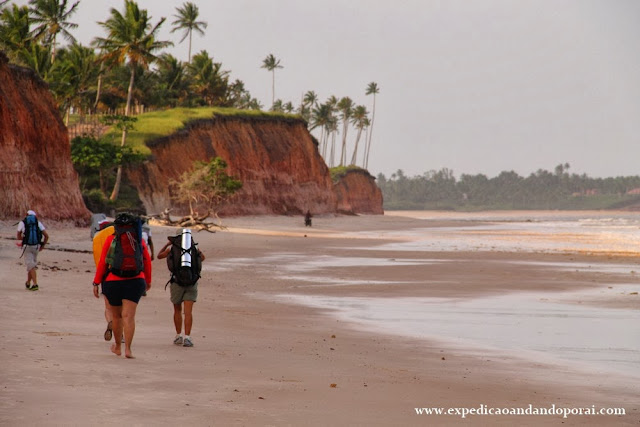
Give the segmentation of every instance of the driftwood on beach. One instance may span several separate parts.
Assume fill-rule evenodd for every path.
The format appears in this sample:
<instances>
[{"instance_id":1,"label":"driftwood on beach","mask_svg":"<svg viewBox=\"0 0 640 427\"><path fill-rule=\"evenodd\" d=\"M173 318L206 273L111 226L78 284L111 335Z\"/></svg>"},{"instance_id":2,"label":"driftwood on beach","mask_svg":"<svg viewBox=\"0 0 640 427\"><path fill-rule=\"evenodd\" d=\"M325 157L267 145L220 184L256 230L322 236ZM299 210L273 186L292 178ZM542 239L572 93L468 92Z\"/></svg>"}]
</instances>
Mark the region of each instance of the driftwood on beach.
<instances>
[{"instance_id":1,"label":"driftwood on beach","mask_svg":"<svg viewBox=\"0 0 640 427\"><path fill-rule=\"evenodd\" d=\"M216 224L212 222L207 222L213 212L208 210L204 215L200 215L196 212L191 215L184 216L176 220L173 220L170 215L171 209L166 208L161 214L151 216L155 221L161 225L173 226L185 228L192 228L198 231L207 231L211 233L215 233L214 228L224 229L221 223ZM220 219L214 212L215 217Z\"/></svg>"}]
</instances>

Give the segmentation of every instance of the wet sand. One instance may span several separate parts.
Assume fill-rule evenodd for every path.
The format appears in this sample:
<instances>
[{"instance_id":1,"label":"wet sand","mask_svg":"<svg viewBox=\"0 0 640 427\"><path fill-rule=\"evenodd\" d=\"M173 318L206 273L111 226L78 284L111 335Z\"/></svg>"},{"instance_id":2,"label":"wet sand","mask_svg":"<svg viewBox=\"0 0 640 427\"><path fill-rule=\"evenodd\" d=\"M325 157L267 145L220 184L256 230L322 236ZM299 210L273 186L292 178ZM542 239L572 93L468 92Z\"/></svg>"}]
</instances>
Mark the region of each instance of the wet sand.
<instances>
[{"instance_id":1,"label":"wet sand","mask_svg":"<svg viewBox=\"0 0 640 427\"><path fill-rule=\"evenodd\" d=\"M228 230L213 234L197 233L195 237L207 258L194 314L193 349L173 346L172 307L164 285L168 277L164 260L154 261L154 286L139 305L132 361L113 355L104 339L103 302L92 297L91 282L94 270L88 230L50 224L51 248L40 253L39 292L24 291L24 269L13 241L16 232L11 222L0 223L0 291L2 295L0 359L0 425L104 425L114 423L143 425L463 425L637 425L640 421L639 388L633 363L628 376L546 356L545 351L522 348L517 340L504 339L514 345L493 348L468 340L446 340L455 330L449 329L437 336L432 330L419 336L380 327L375 317L348 307L356 298L373 300L384 309L384 300L402 298L410 302L431 301L431 311L443 313L437 321L452 315L438 299L462 301L467 312L481 298L508 298L501 304L516 313L522 298L536 294L566 306L589 306L597 310L636 314L640 308L640 298L632 293L640 280L629 269L640 257L611 255L524 253L485 251L399 251L380 249L386 230L401 231L425 226L438 229L461 224L446 218L418 222L408 217L316 217L313 229L302 227L302 217L272 217L225 219ZM627 416L472 416L416 415L415 407L523 407L624 407ZM293 299L332 298L348 306L342 313L324 306L310 307ZM154 241L158 249L175 229L153 226ZM518 353L538 351L539 359Z\"/></svg>"}]
</instances>

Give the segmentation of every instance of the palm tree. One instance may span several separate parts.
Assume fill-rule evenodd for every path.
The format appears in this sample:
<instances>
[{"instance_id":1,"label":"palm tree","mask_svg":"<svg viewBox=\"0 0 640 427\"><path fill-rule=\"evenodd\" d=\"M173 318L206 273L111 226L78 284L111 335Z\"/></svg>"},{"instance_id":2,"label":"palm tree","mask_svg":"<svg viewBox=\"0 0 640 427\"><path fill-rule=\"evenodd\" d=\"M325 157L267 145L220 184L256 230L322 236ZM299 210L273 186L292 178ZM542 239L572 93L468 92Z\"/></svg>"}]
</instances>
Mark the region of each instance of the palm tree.
<instances>
[{"instance_id":1,"label":"palm tree","mask_svg":"<svg viewBox=\"0 0 640 427\"><path fill-rule=\"evenodd\" d=\"M131 100L134 87L135 71L137 66L147 69L151 63L157 59L153 52L172 45L170 41L160 41L156 39L156 34L166 18L162 18L153 28L146 10L140 10L136 2L132 0L125 0L125 9L123 14L111 7L109 20L98 23L107 30L107 38L96 38L95 44L105 52L105 61L113 60L117 63L127 63L130 70L130 79L127 94L127 98L125 110L125 116L130 115ZM113 192L109 198L114 201L118 196L121 179L122 167L119 166ZM121 146L125 146L127 129L123 127Z\"/></svg>"},{"instance_id":2,"label":"palm tree","mask_svg":"<svg viewBox=\"0 0 640 427\"><path fill-rule=\"evenodd\" d=\"M172 55L168 54L162 54L157 69L156 75L160 85L163 96L161 102L174 108L185 99L188 92L188 83L186 77L186 68L184 64Z\"/></svg>"},{"instance_id":3,"label":"palm tree","mask_svg":"<svg viewBox=\"0 0 640 427\"><path fill-rule=\"evenodd\" d=\"M173 32L180 30L184 31L180 44L185 40L187 36L189 37L188 54L188 64L191 60L192 34L194 30L204 36L204 29L207 29L208 23L204 21L197 21L199 14L199 8L193 3L187 2L180 8L176 8L177 14L173 16L178 19L172 22L174 28L170 31Z\"/></svg>"},{"instance_id":4,"label":"palm tree","mask_svg":"<svg viewBox=\"0 0 640 427\"><path fill-rule=\"evenodd\" d=\"M330 107L326 104L322 104L312 109L311 115L311 126L310 131L318 127L321 129L320 140L321 147L319 147L321 154L326 162L326 138L325 131L328 123L330 119Z\"/></svg>"},{"instance_id":5,"label":"palm tree","mask_svg":"<svg viewBox=\"0 0 640 427\"><path fill-rule=\"evenodd\" d=\"M200 95L207 105L221 105L227 102L228 79L229 71L222 71L222 64L213 62L213 58L210 57L207 52L203 50L194 56L192 63L188 64L187 68L191 77L194 91Z\"/></svg>"},{"instance_id":6,"label":"palm tree","mask_svg":"<svg viewBox=\"0 0 640 427\"><path fill-rule=\"evenodd\" d=\"M52 73L52 77L49 82L52 91L58 100L58 104L64 109L66 125L68 125L70 111L71 107L77 107L82 111L88 106L90 102L87 97L99 72L96 56L94 50L83 46L77 43L73 43L70 47L59 51L59 59L53 67Z\"/></svg>"},{"instance_id":7,"label":"palm tree","mask_svg":"<svg viewBox=\"0 0 640 427\"><path fill-rule=\"evenodd\" d=\"M370 82L366 89L366 95L373 95L373 100L372 117L370 123L369 130L365 146L364 158L363 165L364 169L368 169L368 163L370 151L372 136L373 127L375 116L375 105L376 95L380 91L376 82Z\"/></svg>"},{"instance_id":8,"label":"palm tree","mask_svg":"<svg viewBox=\"0 0 640 427\"><path fill-rule=\"evenodd\" d=\"M34 30L35 39L44 39L45 43L50 45L51 49L51 62L54 62L56 54L56 40L59 33L66 39L73 42L75 39L67 29L73 29L78 27L78 24L67 21L75 11L80 1L76 1L69 9L67 6L68 0L30 0L32 16L32 20L37 26Z\"/></svg>"},{"instance_id":9,"label":"palm tree","mask_svg":"<svg viewBox=\"0 0 640 427\"><path fill-rule=\"evenodd\" d=\"M343 126L342 142L341 149L340 162L339 166L344 166L346 161L346 145L347 133L350 121L351 116L353 112L353 101L348 97L344 97L338 102L337 106Z\"/></svg>"},{"instance_id":10,"label":"palm tree","mask_svg":"<svg viewBox=\"0 0 640 427\"><path fill-rule=\"evenodd\" d=\"M29 10L27 6L20 7L12 3L12 7L3 8L0 14L0 48L6 50L8 56L14 60L18 59L21 51L28 50L31 43L32 43L30 27L30 21Z\"/></svg>"},{"instance_id":11,"label":"palm tree","mask_svg":"<svg viewBox=\"0 0 640 427\"><path fill-rule=\"evenodd\" d=\"M313 91L309 91L304 94L300 108L300 115L310 124L312 120L312 115L318 99L317 94Z\"/></svg>"},{"instance_id":12,"label":"palm tree","mask_svg":"<svg viewBox=\"0 0 640 427\"><path fill-rule=\"evenodd\" d=\"M356 127L357 131L356 139L353 153L350 164L355 165L356 164L357 154L360 139L363 131L369 124L368 113L365 106L359 105L353 109L353 114L351 120L353 125Z\"/></svg>"},{"instance_id":13,"label":"palm tree","mask_svg":"<svg viewBox=\"0 0 640 427\"><path fill-rule=\"evenodd\" d=\"M313 109L317 104L318 99L317 94L313 91L309 91L304 94L303 102L304 104L309 106L309 109Z\"/></svg>"},{"instance_id":14,"label":"palm tree","mask_svg":"<svg viewBox=\"0 0 640 427\"><path fill-rule=\"evenodd\" d=\"M329 137L331 140L331 144L329 158L329 166L334 168L335 164L335 144L338 131L338 119L336 116L337 109L337 105L339 101L336 96L332 95L327 99L326 104L329 109L329 120L326 126L327 130L326 138L328 146Z\"/></svg>"},{"instance_id":15,"label":"palm tree","mask_svg":"<svg viewBox=\"0 0 640 427\"><path fill-rule=\"evenodd\" d=\"M266 68L267 70L272 72L272 105L275 101L275 69L282 68L284 67L280 65L280 60L276 59L273 54L269 54L263 61L261 68Z\"/></svg>"}]
</instances>

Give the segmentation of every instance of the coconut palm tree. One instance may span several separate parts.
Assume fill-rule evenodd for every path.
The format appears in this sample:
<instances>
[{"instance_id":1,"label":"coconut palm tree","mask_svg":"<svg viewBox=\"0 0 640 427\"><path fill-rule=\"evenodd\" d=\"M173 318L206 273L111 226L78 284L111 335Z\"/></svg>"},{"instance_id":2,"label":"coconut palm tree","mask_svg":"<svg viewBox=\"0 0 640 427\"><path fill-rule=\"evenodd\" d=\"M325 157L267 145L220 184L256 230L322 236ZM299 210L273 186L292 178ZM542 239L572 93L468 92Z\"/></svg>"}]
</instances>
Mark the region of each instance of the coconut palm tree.
<instances>
[{"instance_id":1,"label":"coconut palm tree","mask_svg":"<svg viewBox=\"0 0 640 427\"><path fill-rule=\"evenodd\" d=\"M300 115L307 121L309 126L311 126L311 121L313 120L312 116L314 108L317 104L318 97L314 91L307 91L303 96L299 111Z\"/></svg>"},{"instance_id":2,"label":"coconut palm tree","mask_svg":"<svg viewBox=\"0 0 640 427\"><path fill-rule=\"evenodd\" d=\"M327 147L329 144L329 138L331 138L331 143L329 157L329 166L334 168L335 164L335 144L338 131L338 123L339 119L336 115L337 111L337 105L339 101L336 96L332 95L327 99L326 104L329 109L329 120L326 126L327 132L326 136L327 142Z\"/></svg>"},{"instance_id":3,"label":"coconut palm tree","mask_svg":"<svg viewBox=\"0 0 640 427\"><path fill-rule=\"evenodd\" d=\"M366 129L369 124L368 113L366 107L362 105L358 105L353 110L353 114L351 120L352 124L356 127L357 131L356 140L355 139L354 149L350 164L355 165L356 164L357 154L359 143L363 130Z\"/></svg>"},{"instance_id":4,"label":"coconut palm tree","mask_svg":"<svg viewBox=\"0 0 640 427\"><path fill-rule=\"evenodd\" d=\"M275 58L274 54L269 54L263 61L261 68L266 68L267 70L272 72L272 105L275 101L275 70L279 68L284 68L280 64L280 60Z\"/></svg>"},{"instance_id":5,"label":"coconut palm tree","mask_svg":"<svg viewBox=\"0 0 640 427\"><path fill-rule=\"evenodd\" d=\"M199 14L199 9L193 2L185 2L182 7L176 8L177 14L173 16L177 19L172 22L173 28L171 31L172 33L180 30L184 31L182 38L179 43L182 43L188 35L189 38L188 53L188 63L191 63L192 34L194 30L204 36L204 29L207 29L208 23L204 21L197 21Z\"/></svg>"},{"instance_id":6,"label":"coconut palm tree","mask_svg":"<svg viewBox=\"0 0 640 427\"><path fill-rule=\"evenodd\" d=\"M195 92L199 94L204 100L207 105L222 105L227 101L228 79L229 71L222 71L222 64L213 62L213 58L209 57L208 53L204 50L194 55L192 63L186 66L192 79L192 84Z\"/></svg>"},{"instance_id":7,"label":"coconut palm tree","mask_svg":"<svg viewBox=\"0 0 640 427\"><path fill-rule=\"evenodd\" d=\"M158 63L156 74L162 94L162 104L174 107L178 105L185 99L188 92L188 84L186 76L186 68L184 64L172 55L168 54L162 54Z\"/></svg>"},{"instance_id":8,"label":"coconut palm tree","mask_svg":"<svg viewBox=\"0 0 640 427\"><path fill-rule=\"evenodd\" d=\"M308 91L304 94L303 101L304 104L309 106L309 109L313 109L317 104L318 98L317 94L313 91Z\"/></svg>"},{"instance_id":9,"label":"coconut palm tree","mask_svg":"<svg viewBox=\"0 0 640 427\"><path fill-rule=\"evenodd\" d=\"M32 22L37 25L34 31L34 38L39 39L43 39L45 43L49 45L51 49L51 62L54 62L56 54L56 43L57 35L60 34L69 41L75 41L75 39L67 29L78 28L77 24L67 21L76 11L79 1L77 1L67 8L68 0L30 0L32 18Z\"/></svg>"},{"instance_id":10,"label":"coconut palm tree","mask_svg":"<svg viewBox=\"0 0 640 427\"><path fill-rule=\"evenodd\" d=\"M120 13L117 9L111 7L109 19L99 23L107 32L107 38L95 38L95 44L105 52L105 60L120 63L126 63L130 70L130 79L127 94L127 98L125 110L125 116L129 116L135 77L135 71L137 66L147 69L151 63L158 59L154 53L173 44L168 41L160 41L156 39L157 32L166 19L162 18L155 26L151 26L151 19L148 15L146 10L141 10L134 0L125 0L124 13ZM119 166L113 192L110 197L111 201L117 199L121 180L122 167ZM125 146L127 129L123 127L121 146Z\"/></svg>"},{"instance_id":11,"label":"coconut palm tree","mask_svg":"<svg viewBox=\"0 0 640 427\"><path fill-rule=\"evenodd\" d=\"M372 117L370 123L369 130L366 143L364 155L363 167L366 169L368 168L368 163L370 151L372 136L373 127L375 116L375 107L376 95L380 91L376 82L370 82L366 89L366 95L373 95L373 100Z\"/></svg>"},{"instance_id":12,"label":"coconut palm tree","mask_svg":"<svg viewBox=\"0 0 640 427\"><path fill-rule=\"evenodd\" d=\"M353 111L353 101L348 97L343 97L337 104L338 111L340 112L340 119L342 120L343 128L341 150L340 161L339 165L344 167L346 160L346 145L347 133L350 121Z\"/></svg>"},{"instance_id":13,"label":"coconut palm tree","mask_svg":"<svg viewBox=\"0 0 640 427\"><path fill-rule=\"evenodd\" d=\"M321 147L319 147L321 154L326 161L326 146L325 131L328 123L330 119L330 107L326 104L322 104L312 109L311 115L310 130L312 130L319 127L321 131L320 137L319 142L320 140Z\"/></svg>"},{"instance_id":14,"label":"coconut palm tree","mask_svg":"<svg viewBox=\"0 0 640 427\"><path fill-rule=\"evenodd\" d=\"M18 60L21 51L28 50L32 42L30 26L30 16L28 7L24 6L20 7L13 3L12 6L2 9L0 15L0 48L4 50L11 59Z\"/></svg>"},{"instance_id":15,"label":"coconut palm tree","mask_svg":"<svg viewBox=\"0 0 640 427\"><path fill-rule=\"evenodd\" d=\"M97 77L99 70L95 53L93 49L81 45L77 43L73 43L70 47L60 50L58 54L59 60L53 65L52 76L49 80L50 87L64 111L66 125L68 125L70 111L71 107L78 107L82 112L90 103L87 96L92 89L93 83Z\"/></svg>"},{"instance_id":16,"label":"coconut palm tree","mask_svg":"<svg viewBox=\"0 0 640 427\"><path fill-rule=\"evenodd\" d=\"M158 59L154 53L173 44L168 41L160 41L156 39L157 32L166 19L162 18L153 28L146 10L140 10L136 2L132 0L125 0L125 9L123 14L113 7L110 11L111 17L106 21L99 23L108 33L106 38L95 38L95 44L105 52L105 61L113 60L119 64L126 63L130 69L130 79L125 110L125 115L129 115L130 111L136 66L140 66L144 69L148 69L149 65Z\"/></svg>"}]
</instances>

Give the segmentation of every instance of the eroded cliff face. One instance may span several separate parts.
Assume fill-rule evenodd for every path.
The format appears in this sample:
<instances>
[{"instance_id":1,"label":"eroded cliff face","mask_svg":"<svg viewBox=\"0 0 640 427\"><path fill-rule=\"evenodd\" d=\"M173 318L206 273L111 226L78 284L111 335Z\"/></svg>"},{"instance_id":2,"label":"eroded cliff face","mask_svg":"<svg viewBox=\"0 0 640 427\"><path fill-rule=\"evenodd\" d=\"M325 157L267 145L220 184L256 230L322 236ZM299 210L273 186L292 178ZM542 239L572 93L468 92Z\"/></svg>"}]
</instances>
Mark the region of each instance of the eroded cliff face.
<instances>
[{"instance_id":1,"label":"eroded cliff face","mask_svg":"<svg viewBox=\"0 0 640 427\"><path fill-rule=\"evenodd\" d=\"M218 212L223 215L301 214L309 210L315 214L335 212L336 198L328 169L320 155L303 121L292 119L249 119L218 117L191 123L187 128L166 138L148 144L152 152L152 160L137 169L129 171L129 178L137 188L140 196L149 214L158 213L176 203L171 200L169 182L192 168L194 161L208 161L215 157L220 157L228 163L228 173L243 182L243 188L234 196L233 200ZM187 212L183 206L181 214Z\"/></svg>"},{"instance_id":2,"label":"eroded cliff face","mask_svg":"<svg viewBox=\"0 0 640 427\"><path fill-rule=\"evenodd\" d=\"M375 183L374 177L364 170L349 170L334 186L334 192L336 196L336 210L340 213L356 214L360 213L367 214L383 214L383 200L382 193Z\"/></svg>"},{"instance_id":3,"label":"eroded cliff face","mask_svg":"<svg viewBox=\"0 0 640 427\"><path fill-rule=\"evenodd\" d=\"M21 218L25 216L28 209L34 209L42 220L70 220L83 225L90 217L90 213L83 202L76 173L71 162L70 147L67 132L45 83L30 70L8 64L6 56L0 51L0 218L5 219Z\"/></svg>"}]
</instances>

